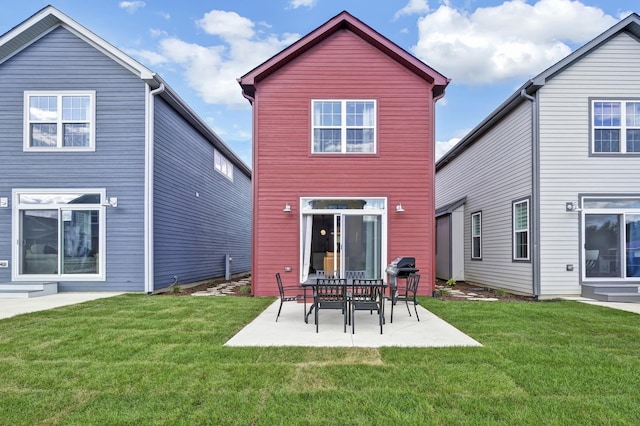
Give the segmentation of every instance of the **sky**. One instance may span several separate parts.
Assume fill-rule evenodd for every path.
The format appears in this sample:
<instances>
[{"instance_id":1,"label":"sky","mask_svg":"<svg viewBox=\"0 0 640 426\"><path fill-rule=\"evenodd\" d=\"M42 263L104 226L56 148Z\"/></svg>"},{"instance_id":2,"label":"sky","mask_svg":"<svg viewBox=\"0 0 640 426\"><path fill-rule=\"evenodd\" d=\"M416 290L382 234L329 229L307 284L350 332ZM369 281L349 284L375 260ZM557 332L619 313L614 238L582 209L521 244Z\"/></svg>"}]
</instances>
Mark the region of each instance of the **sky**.
<instances>
[{"instance_id":1,"label":"sky","mask_svg":"<svg viewBox=\"0 0 640 426\"><path fill-rule=\"evenodd\" d=\"M159 74L247 165L251 167L251 105L242 95L237 79L258 65L344 10L350 13L451 80L444 97L436 105L436 155L437 159L485 118L524 83L598 35L632 12L640 13L640 2L635 0L268 0L12 0L4 0L0 17L0 34L6 33L49 3L108 42Z\"/></svg>"}]
</instances>

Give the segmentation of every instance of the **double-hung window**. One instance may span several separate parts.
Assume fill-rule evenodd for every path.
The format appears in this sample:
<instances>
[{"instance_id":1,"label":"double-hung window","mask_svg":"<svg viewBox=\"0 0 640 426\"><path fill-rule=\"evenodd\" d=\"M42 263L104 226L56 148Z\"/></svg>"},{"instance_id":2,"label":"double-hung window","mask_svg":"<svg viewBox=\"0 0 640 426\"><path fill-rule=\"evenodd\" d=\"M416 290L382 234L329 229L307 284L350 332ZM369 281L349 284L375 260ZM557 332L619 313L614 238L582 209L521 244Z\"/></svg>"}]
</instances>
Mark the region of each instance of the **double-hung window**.
<instances>
[{"instance_id":1,"label":"double-hung window","mask_svg":"<svg viewBox=\"0 0 640 426\"><path fill-rule=\"evenodd\" d=\"M471 259L475 259L480 260L482 257L481 236L482 232L482 212L476 212L471 215Z\"/></svg>"},{"instance_id":2,"label":"double-hung window","mask_svg":"<svg viewBox=\"0 0 640 426\"><path fill-rule=\"evenodd\" d=\"M31 151L69 150L78 151L95 151L95 92L91 91L81 92L69 91L67 92L25 92L24 99L24 151Z\"/></svg>"},{"instance_id":3,"label":"double-hung window","mask_svg":"<svg viewBox=\"0 0 640 426\"><path fill-rule=\"evenodd\" d=\"M592 103L592 138L593 144L592 149L592 153L640 153L640 100L632 101L601 101L599 100Z\"/></svg>"},{"instance_id":4,"label":"double-hung window","mask_svg":"<svg viewBox=\"0 0 640 426\"><path fill-rule=\"evenodd\" d=\"M376 153L376 100L312 100L312 153Z\"/></svg>"},{"instance_id":5,"label":"double-hung window","mask_svg":"<svg viewBox=\"0 0 640 426\"><path fill-rule=\"evenodd\" d=\"M230 180L233 181L233 164L218 151L214 149L214 169L218 172L222 174Z\"/></svg>"},{"instance_id":6,"label":"double-hung window","mask_svg":"<svg viewBox=\"0 0 640 426\"><path fill-rule=\"evenodd\" d=\"M529 199L517 201L512 204L513 219L512 217L513 227L513 260L522 261L526 261L530 259L529 250L529 221Z\"/></svg>"}]
</instances>

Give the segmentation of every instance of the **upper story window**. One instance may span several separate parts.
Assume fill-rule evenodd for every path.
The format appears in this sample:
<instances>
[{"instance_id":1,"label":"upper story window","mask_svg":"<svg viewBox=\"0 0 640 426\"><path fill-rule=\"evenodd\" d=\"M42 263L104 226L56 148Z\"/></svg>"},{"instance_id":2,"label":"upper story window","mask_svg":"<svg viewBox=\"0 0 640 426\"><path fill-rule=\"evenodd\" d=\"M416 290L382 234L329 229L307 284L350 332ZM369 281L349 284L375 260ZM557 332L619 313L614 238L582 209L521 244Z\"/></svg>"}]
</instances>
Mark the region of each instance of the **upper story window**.
<instances>
[{"instance_id":1,"label":"upper story window","mask_svg":"<svg viewBox=\"0 0 640 426\"><path fill-rule=\"evenodd\" d=\"M214 166L215 170L227 177L229 179L233 181L233 164L225 157L221 153L214 149Z\"/></svg>"},{"instance_id":2,"label":"upper story window","mask_svg":"<svg viewBox=\"0 0 640 426\"><path fill-rule=\"evenodd\" d=\"M24 151L48 151L57 149L83 151L95 151L95 92L25 92L24 131Z\"/></svg>"},{"instance_id":3,"label":"upper story window","mask_svg":"<svg viewBox=\"0 0 640 426\"><path fill-rule=\"evenodd\" d=\"M376 153L376 100L312 100L312 153Z\"/></svg>"},{"instance_id":4,"label":"upper story window","mask_svg":"<svg viewBox=\"0 0 640 426\"><path fill-rule=\"evenodd\" d=\"M471 259L482 260L482 212L476 212L471 215Z\"/></svg>"},{"instance_id":5,"label":"upper story window","mask_svg":"<svg viewBox=\"0 0 640 426\"><path fill-rule=\"evenodd\" d=\"M593 145L592 149L594 153L640 153L640 101L593 101L592 109L593 113L592 122L592 135Z\"/></svg>"}]
</instances>

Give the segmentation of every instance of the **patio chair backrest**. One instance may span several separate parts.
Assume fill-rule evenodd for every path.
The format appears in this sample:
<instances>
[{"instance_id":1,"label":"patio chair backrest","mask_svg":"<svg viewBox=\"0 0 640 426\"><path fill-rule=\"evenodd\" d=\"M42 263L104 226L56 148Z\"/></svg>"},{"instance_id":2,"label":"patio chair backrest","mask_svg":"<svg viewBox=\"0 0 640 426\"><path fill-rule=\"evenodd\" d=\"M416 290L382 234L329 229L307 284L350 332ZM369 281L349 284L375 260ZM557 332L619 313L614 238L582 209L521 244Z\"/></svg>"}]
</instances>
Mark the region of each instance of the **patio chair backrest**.
<instances>
[{"instance_id":1,"label":"patio chair backrest","mask_svg":"<svg viewBox=\"0 0 640 426\"><path fill-rule=\"evenodd\" d=\"M281 278L280 273L276 273L276 278L278 286L280 297L283 298L284 296L284 290Z\"/></svg>"},{"instance_id":2,"label":"patio chair backrest","mask_svg":"<svg viewBox=\"0 0 640 426\"><path fill-rule=\"evenodd\" d=\"M415 296L417 292L420 276L419 274L410 274L406 279L406 285L407 293L410 293Z\"/></svg>"}]
</instances>

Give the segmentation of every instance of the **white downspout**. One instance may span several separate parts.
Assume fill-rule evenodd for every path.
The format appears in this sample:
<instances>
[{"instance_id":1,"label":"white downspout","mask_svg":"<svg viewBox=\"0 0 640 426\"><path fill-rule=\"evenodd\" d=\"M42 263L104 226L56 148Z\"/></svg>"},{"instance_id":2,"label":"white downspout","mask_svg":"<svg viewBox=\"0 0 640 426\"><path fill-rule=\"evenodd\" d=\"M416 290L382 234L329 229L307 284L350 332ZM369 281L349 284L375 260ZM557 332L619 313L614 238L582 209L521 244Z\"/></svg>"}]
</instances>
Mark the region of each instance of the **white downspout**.
<instances>
[{"instance_id":1,"label":"white downspout","mask_svg":"<svg viewBox=\"0 0 640 426\"><path fill-rule=\"evenodd\" d=\"M145 131L145 179L144 202L144 278L145 293L152 294L154 290L154 245L153 222L154 160L154 96L164 91L165 87L162 82L157 89L151 90L149 85L146 86Z\"/></svg>"}]
</instances>

